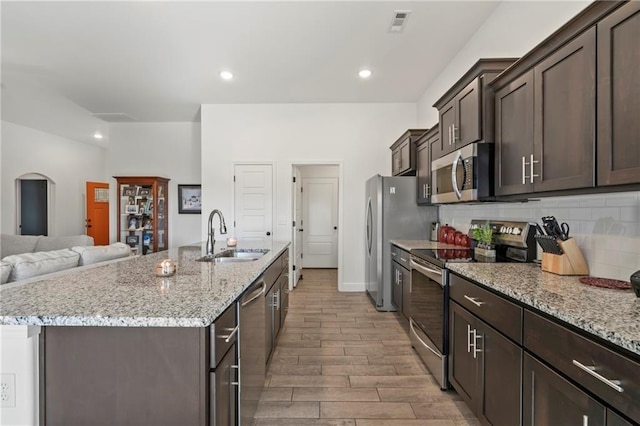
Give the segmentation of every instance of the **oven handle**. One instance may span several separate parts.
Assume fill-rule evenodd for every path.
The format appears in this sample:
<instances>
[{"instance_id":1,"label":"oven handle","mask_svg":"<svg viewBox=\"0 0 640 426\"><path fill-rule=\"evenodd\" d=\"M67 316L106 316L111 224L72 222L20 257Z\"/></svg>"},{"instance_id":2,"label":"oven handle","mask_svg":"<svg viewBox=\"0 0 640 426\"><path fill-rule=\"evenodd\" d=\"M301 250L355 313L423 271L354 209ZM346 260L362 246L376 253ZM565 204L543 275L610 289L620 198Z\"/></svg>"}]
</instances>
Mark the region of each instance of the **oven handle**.
<instances>
[{"instance_id":1,"label":"oven handle","mask_svg":"<svg viewBox=\"0 0 640 426\"><path fill-rule=\"evenodd\" d=\"M423 341L415 330L414 325L414 320L410 318L410 327L411 331L413 334L422 344L424 346L439 358L442 358L442 355L441 355L427 344L427 343Z\"/></svg>"},{"instance_id":2,"label":"oven handle","mask_svg":"<svg viewBox=\"0 0 640 426\"><path fill-rule=\"evenodd\" d=\"M411 268L416 270L420 273L430 278L438 283L442 287L444 287L442 277L442 270L438 270L429 268L418 263L412 259L411 262Z\"/></svg>"}]
</instances>

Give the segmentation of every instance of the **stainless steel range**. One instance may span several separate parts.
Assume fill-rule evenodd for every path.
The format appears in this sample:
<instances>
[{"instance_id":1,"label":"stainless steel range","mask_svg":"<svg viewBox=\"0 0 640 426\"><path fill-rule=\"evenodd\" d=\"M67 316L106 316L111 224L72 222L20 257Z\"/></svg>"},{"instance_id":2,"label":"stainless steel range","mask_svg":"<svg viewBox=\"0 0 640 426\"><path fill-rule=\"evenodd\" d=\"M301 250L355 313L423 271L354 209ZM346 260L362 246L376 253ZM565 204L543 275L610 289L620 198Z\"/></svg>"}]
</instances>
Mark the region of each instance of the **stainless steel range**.
<instances>
[{"instance_id":1,"label":"stainless steel range","mask_svg":"<svg viewBox=\"0 0 640 426\"><path fill-rule=\"evenodd\" d=\"M411 250L410 335L413 347L443 389L448 389L449 317L449 293L447 264L455 262L475 262L472 248L446 246L448 248L424 249ZM489 222L494 232L493 241L496 247L496 262L532 262L536 256L536 245L534 237L536 230L535 223L490 220ZM472 220L469 236L473 238L472 229L486 223L486 220Z\"/></svg>"}]
</instances>

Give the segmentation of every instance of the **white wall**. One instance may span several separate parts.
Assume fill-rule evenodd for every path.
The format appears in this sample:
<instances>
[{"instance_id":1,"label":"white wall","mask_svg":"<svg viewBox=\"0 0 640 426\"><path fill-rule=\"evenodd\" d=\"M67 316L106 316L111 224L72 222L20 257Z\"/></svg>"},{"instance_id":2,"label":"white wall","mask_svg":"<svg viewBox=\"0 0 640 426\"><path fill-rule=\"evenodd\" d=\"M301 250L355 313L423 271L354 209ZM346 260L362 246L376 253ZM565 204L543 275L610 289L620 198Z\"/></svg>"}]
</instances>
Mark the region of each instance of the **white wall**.
<instances>
[{"instance_id":1,"label":"white wall","mask_svg":"<svg viewBox=\"0 0 640 426\"><path fill-rule=\"evenodd\" d=\"M108 157L109 182L115 189L116 183L112 176L160 176L169 178L169 248L201 241L202 237L200 215L188 214L178 214L177 191L177 184L199 184L201 172L200 167L200 123L111 123L110 128L110 146ZM112 207L111 212L111 240L116 241L117 226L116 211L117 207ZM113 206L118 206L115 190L111 192Z\"/></svg>"},{"instance_id":2,"label":"white wall","mask_svg":"<svg viewBox=\"0 0 640 426\"><path fill-rule=\"evenodd\" d=\"M15 180L22 175L30 173L38 173L48 177L55 182L55 203L53 215L54 221L50 235L73 235L85 233L85 203L86 181L106 182L106 148L78 142L8 122L2 121L2 179L1 198L2 220L1 229L2 233L14 234L16 229L16 189Z\"/></svg>"},{"instance_id":3,"label":"white wall","mask_svg":"<svg viewBox=\"0 0 640 426\"><path fill-rule=\"evenodd\" d=\"M202 129L202 162L203 212L218 208L225 212L233 212L233 162L252 161L274 161L276 179L274 211L274 239L290 241L292 164L308 163L313 161L343 163L343 248L341 254L343 262L343 288L364 290L364 200L366 179L377 173L388 175L392 171L389 147L406 129L415 127L416 104L261 104L257 105L203 105L201 113Z\"/></svg>"},{"instance_id":4,"label":"white wall","mask_svg":"<svg viewBox=\"0 0 640 426\"><path fill-rule=\"evenodd\" d=\"M436 109L431 106L480 58L503 57L520 57L528 52L558 29L587 6L591 1L575 0L577 1L507 1L501 2L494 12L469 40L431 85L427 89L421 97L418 103L418 127L430 127L438 122L438 114Z\"/></svg>"}]
</instances>

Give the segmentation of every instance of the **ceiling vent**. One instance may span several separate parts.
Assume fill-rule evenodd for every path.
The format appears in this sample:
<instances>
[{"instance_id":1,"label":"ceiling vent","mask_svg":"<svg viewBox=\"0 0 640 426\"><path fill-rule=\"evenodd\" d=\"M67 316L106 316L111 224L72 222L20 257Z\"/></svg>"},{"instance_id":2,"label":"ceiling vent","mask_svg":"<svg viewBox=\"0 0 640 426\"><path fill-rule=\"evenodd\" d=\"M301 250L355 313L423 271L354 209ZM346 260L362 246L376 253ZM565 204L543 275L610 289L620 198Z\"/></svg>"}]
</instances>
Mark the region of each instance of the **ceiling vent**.
<instances>
[{"instance_id":1,"label":"ceiling vent","mask_svg":"<svg viewBox=\"0 0 640 426\"><path fill-rule=\"evenodd\" d=\"M138 120L124 113L92 113L91 115L96 118L100 119L107 122L137 122Z\"/></svg>"},{"instance_id":2,"label":"ceiling vent","mask_svg":"<svg viewBox=\"0 0 640 426\"><path fill-rule=\"evenodd\" d=\"M401 33L403 30L407 20L411 12L410 10L395 10L394 13L389 30L390 33Z\"/></svg>"}]
</instances>

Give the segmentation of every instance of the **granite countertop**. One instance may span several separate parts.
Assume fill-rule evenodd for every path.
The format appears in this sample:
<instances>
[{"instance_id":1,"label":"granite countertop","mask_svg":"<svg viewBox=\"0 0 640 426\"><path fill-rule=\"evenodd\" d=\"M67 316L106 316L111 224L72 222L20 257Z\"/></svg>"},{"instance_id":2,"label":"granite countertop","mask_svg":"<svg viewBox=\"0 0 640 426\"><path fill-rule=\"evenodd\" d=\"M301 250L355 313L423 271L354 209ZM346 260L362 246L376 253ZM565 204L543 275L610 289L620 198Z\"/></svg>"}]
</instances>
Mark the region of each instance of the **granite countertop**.
<instances>
[{"instance_id":1,"label":"granite countertop","mask_svg":"<svg viewBox=\"0 0 640 426\"><path fill-rule=\"evenodd\" d=\"M256 261L232 263L209 263L196 261L203 253L202 245L186 246L148 255L71 270L47 276L33 282L0 287L0 325L81 326L189 327L206 327L216 319L289 246L289 242L274 242L257 248L270 249L267 253ZM170 277L155 277L155 265L163 259L170 259L178 263L177 273Z\"/></svg>"},{"instance_id":2,"label":"granite countertop","mask_svg":"<svg viewBox=\"0 0 640 426\"><path fill-rule=\"evenodd\" d=\"M452 263L447 265L448 269L506 295L525 304L636 354L640 356L640 298L636 297L632 290L620 290L599 288L582 284L577 276L562 276L542 271L538 265L530 263Z\"/></svg>"}]
</instances>

